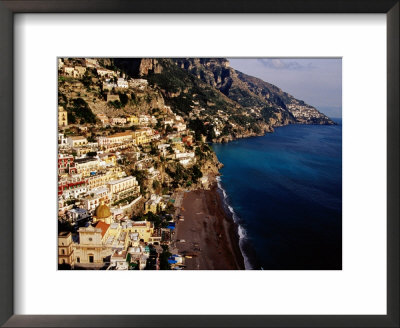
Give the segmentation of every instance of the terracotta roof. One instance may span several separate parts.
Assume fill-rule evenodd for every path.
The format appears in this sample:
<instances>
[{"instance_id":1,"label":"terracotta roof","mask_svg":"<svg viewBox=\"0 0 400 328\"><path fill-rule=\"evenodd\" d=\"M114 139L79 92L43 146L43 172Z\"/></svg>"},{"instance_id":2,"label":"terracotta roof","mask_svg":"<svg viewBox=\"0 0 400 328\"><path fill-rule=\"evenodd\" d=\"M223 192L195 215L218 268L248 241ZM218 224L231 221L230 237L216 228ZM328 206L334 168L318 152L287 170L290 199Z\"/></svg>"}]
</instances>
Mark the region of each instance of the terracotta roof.
<instances>
[{"instance_id":1,"label":"terracotta roof","mask_svg":"<svg viewBox=\"0 0 400 328\"><path fill-rule=\"evenodd\" d=\"M96 224L96 228L97 228L101 229L102 233L101 231L102 238L104 236L108 229L109 229L110 225L101 221L100 221Z\"/></svg>"}]
</instances>

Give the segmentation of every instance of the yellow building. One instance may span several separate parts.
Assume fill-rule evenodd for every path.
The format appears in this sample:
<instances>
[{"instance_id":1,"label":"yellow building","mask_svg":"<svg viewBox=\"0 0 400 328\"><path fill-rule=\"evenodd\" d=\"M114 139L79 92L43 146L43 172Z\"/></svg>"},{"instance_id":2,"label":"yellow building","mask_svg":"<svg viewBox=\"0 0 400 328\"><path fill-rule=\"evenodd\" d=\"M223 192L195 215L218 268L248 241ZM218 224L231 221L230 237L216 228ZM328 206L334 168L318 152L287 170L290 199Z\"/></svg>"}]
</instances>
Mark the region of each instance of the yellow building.
<instances>
[{"instance_id":1,"label":"yellow building","mask_svg":"<svg viewBox=\"0 0 400 328\"><path fill-rule=\"evenodd\" d=\"M70 232L61 232L58 237L58 265L67 264L73 267L74 263L74 251L72 245L72 236Z\"/></svg>"},{"instance_id":2,"label":"yellow building","mask_svg":"<svg viewBox=\"0 0 400 328\"><path fill-rule=\"evenodd\" d=\"M109 181L113 180L118 177L118 173L109 170L105 173L97 174L93 176L89 176L87 179L87 184L88 190L95 189L95 188L104 187Z\"/></svg>"},{"instance_id":3,"label":"yellow building","mask_svg":"<svg viewBox=\"0 0 400 328\"><path fill-rule=\"evenodd\" d=\"M75 159L75 167L77 171L78 174L82 174L83 177L89 177L91 174L91 172L95 172L99 169L100 161L96 158L90 158L84 157L86 158L81 158Z\"/></svg>"},{"instance_id":4,"label":"yellow building","mask_svg":"<svg viewBox=\"0 0 400 328\"><path fill-rule=\"evenodd\" d=\"M152 222L146 221L136 221L127 230L132 233L138 233L139 235L139 239L143 239L144 242L149 242L154 232L154 226Z\"/></svg>"},{"instance_id":5,"label":"yellow building","mask_svg":"<svg viewBox=\"0 0 400 328\"><path fill-rule=\"evenodd\" d=\"M64 127L66 127L68 124L67 113L62 106L59 106L58 109L58 124L59 128Z\"/></svg>"},{"instance_id":6,"label":"yellow building","mask_svg":"<svg viewBox=\"0 0 400 328\"><path fill-rule=\"evenodd\" d=\"M144 213L153 212L154 214L158 212L166 207L165 203L163 202L163 198L154 194L152 194L150 199L145 203L144 208Z\"/></svg>"},{"instance_id":7,"label":"yellow building","mask_svg":"<svg viewBox=\"0 0 400 328\"><path fill-rule=\"evenodd\" d=\"M135 125L139 123L139 118L134 115L130 115L132 116L127 117L127 123L133 124Z\"/></svg>"},{"instance_id":8,"label":"yellow building","mask_svg":"<svg viewBox=\"0 0 400 328\"><path fill-rule=\"evenodd\" d=\"M108 230L110 225L104 222L98 222L96 227L90 226L86 228L79 228L78 232L79 234L79 243L73 243L75 265L78 266L91 267L95 267L97 268L103 266L105 262L109 262L111 254L113 253L112 249L105 246L105 241L108 237Z\"/></svg>"},{"instance_id":9,"label":"yellow building","mask_svg":"<svg viewBox=\"0 0 400 328\"><path fill-rule=\"evenodd\" d=\"M74 71L74 76L77 77L83 77L83 75L84 75L86 71L86 67L80 66L75 66L74 69L75 73Z\"/></svg>"},{"instance_id":10,"label":"yellow building","mask_svg":"<svg viewBox=\"0 0 400 328\"><path fill-rule=\"evenodd\" d=\"M185 148L184 144L181 142L176 142L178 143L173 143L172 146L173 149L178 150L181 152L185 152L186 149Z\"/></svg>"},{"instance_id":11,"label":"yellow building","mask_svg":"<svg viewBox=\"0 0 400 328\"><path fill-rule=\"evenodd\" d=\"M137 131L133 133L135 137L136 143L138 145L146 144L151 142L151 137L148 135L147 135L145 131Z\"/></svg>"}]
</instances>

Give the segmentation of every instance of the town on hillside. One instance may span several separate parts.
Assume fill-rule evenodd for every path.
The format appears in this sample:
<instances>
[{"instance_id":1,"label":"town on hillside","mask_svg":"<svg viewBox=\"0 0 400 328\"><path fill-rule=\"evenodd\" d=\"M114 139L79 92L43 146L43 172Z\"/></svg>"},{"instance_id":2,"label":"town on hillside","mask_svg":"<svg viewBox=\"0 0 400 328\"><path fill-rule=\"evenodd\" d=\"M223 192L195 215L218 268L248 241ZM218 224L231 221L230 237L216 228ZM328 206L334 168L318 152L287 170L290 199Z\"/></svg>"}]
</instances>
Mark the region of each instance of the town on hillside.
<instances>
[{"instance_id":1,"label":"town on hillside","mask_svg":"<svg viewBox=\"0 0 400 328\"><path fill-rule=\"evenodd\" d=\"M129 270L181 270L186 267L185 262L196 254L179 251L177 244L185 241L176 239L176 229L185 221L185 210L181 203L186 191L197 189L207 189L215 180L220 164L205 138L191 130L183 117L176 114L145 78L132 78L125 73L99 59L76 59L58 58L58 266L60 270L74 269Z\"/></svg>"}]
</instances>

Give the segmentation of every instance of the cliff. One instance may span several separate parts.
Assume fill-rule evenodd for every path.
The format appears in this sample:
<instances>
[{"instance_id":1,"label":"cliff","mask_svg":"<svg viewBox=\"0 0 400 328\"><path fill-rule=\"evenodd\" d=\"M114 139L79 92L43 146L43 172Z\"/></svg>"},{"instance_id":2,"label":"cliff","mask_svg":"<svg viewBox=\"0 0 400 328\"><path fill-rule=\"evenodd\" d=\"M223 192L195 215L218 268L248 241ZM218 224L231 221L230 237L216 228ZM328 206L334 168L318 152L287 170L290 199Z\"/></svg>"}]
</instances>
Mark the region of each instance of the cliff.
<instances>
[{"instance_id":1,"label":"cliff","mask_svg":"<svg viewBox=\"0 0 400 328\"><path fill-rule=\"evenodd\" d=\"M274 85L230 68L229 60L222 58L177 58L173 59L163 58L144 59L140 58L117 58L111 60L111 64L133 78L146 78L154 90L159 90L165 103L170 106L173 111L184 117L198 137L204 136L210 141L221 142L243 137L261 135L273 131L274 127L290 124L335 124L333 121L313 107L295 98Z\"/></svg>"}]
</instances>

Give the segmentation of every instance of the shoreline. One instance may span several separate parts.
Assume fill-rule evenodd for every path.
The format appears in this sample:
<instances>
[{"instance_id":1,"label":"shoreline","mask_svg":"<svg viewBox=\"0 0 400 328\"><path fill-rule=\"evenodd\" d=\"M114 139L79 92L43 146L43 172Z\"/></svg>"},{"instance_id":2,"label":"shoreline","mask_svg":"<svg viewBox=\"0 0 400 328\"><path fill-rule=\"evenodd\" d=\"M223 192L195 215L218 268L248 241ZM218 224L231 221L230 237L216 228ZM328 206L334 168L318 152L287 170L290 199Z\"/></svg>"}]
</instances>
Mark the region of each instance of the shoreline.
<instances>
[{"instance_id":1,"label":"shoreline","mask_svg":"<svg viewBox=\"0 0 400 328\"><path fill-rule=\"evenodd\" d=\"M221 199L222 206L225 212L229 219L233 221L236 229L236 234L238 239L238 243L240 251L244 260L244 265L246 270L257 270L262 269L259 263L253 246L251 242L247 237L247 232L245 228L240 224L240 218L235 211L231 205L229 204L227 192L226 192L221 183L221 179L217 176L217 189Z\"/></svg>"},{"instance_id":2,"label":"shoreline","mask_svg":"<svg viewBox=\"0 0 400 328\"><path fill-rule=\"evenodd\" d=\"M184 216L184 221L178 221L176 229L176 247L179 253L185 254L187 256L185 260L187 270L245 270L244 258L240 246L240 240L238 232L238 225L234 221L232 215L228 215L224 206L224 200L221 196L220 190L216 182L212 182L209 190L199 189L184 193L180 214Z\"/></svg>"}]
</instances>

